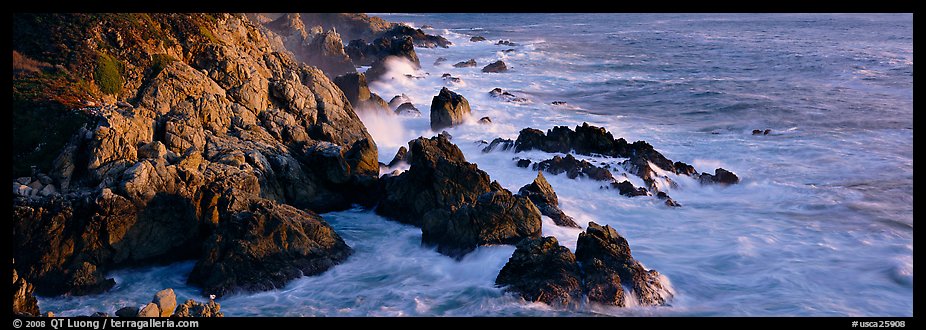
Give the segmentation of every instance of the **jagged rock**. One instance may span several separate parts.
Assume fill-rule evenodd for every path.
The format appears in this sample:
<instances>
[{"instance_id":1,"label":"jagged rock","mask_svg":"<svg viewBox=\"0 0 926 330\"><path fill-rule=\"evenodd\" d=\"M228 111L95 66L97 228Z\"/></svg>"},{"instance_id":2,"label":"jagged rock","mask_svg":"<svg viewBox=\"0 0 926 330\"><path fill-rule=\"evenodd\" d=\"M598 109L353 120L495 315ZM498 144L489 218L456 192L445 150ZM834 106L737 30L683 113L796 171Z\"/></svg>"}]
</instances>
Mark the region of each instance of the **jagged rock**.
<instances>
[{"instance_id":1,"label":"jagged rock","mask_svg":"<svg viewBox=\"0 0 926 330\"><path fill-rule=\"evenodd\" d=\"M139 308L135 307L134 307L129 306L118 309L114 314L118 317L134 317L138 316L139 312Z\"/></svg>"},{"instance_id":2,"label":"jagged rock","mask_svg":"<svg viewBox=\"0 0 926 330\"><path fill-rule=\"evenodd\" d=\"M142 308L141 308L136 316L137 317L158 317L160 316L160 312L157 305L154 303L149 303Z\"/></svg>"},{"instance_id":3,"label":"jagged rock","mask_svg":"<svg viewBox=\"0 0 926 330\"><path fill-rule=\"evenodd\" d=\"M156 293L151 303L157 304L161 317L168 317L172 315L177 305L176 296L174 292L171 288L166 289Z\"/></svg>"},{"instance_id":4,"label":"jagged rock","mask_svg":"<svg viewBox=\"0 0 926 330\"><path fill-rule=\"evenodd\" d=\"M479 119L478 123L483 124L491 124L492 122L491 118L489 117L483 117Z\"/></svg>"},{"instance_id":5,"label":"jagged rock","mask_svg":"<svg viewBox=\"0 0 926 330\"><path fill-rule=\"evenodd\" d=\"M563 101L552 101L551 104L555 106L564 106L568 104L567 102Z\"/></svg>"},{"instance_id":6,"label":"jagged rock","mask_svg":"<svg viewBox=\"0 0 926 330\"><path fill-rule=\"evenodd\" d=\"M618 189L620 195L631 197L640 196L648 196L647 190L641 187L637 187L633 186L633 184L626 180L619 182L615 181L610 182L610 188L614 189Z\"/></svg>"},{"instance_id":7,"label":"jagged rock","mask_svg":"<svg viewBox=\"0 0 926 330\"><path fill-rule=\"evenodd\" d=\"M517 45L517 44L512 42L508 40L500 40L495 44L498 45L512 46L512 47Z\"/></svg>"},{"instance_id":8,"label":"jagged rock","mask_svg":"<svg viewBox=\"0 0 926 330\"><path fill-rule=\"evenodd\" d=\"M497 61L489 64L482 69L482 72L491 73L499 73L504 72L508 70L508 68L504 62L500 60Z\"/></svg>"},{"instance_id":9,"label":"jagged rock","mask_svg":"<svg viewBox=\"0 0 926 330\"><path fill-rule=\"evenodd\" d=\"M451 127L463 123L466 117L470 116L470 108L469 103L462 95L455 93L445 87L440 90L439 94L432 99L430 111L430 126L432 130L436 131L447 127Z\"/></svg>"},{"instance_id":10,"label":"jagged rock","mask_svg":"<svg viewBox=\"0 0 926 330\"><path fill-rule=\"evenodd\" d=\"M666 206L673 207L679 207L682 205L677 202L668 196L665 192L660 191L656 193L657 198L663 199Z\"/></svg>"},{"instance_id":11,"label":"jagged rock","mask_svg":"<svg viewBox=\"0 0 926 330\"><path fill-rule=\"evenodd\" d=\"M435 66L436 66L440 65L448 60L447 58L443 57L439 57L435 60L434 65Z\"/></svg>"},{"instance_id":12,"label":"jagged rock","mask_svg":"<svg viewBox=\"0 0 926 330\"><path fill-rule=\"evenodd\" d=\"M577 264L575 255L567 248L559 245L555 237L541 237L543 238L526 239L517 244L517 248L500 272L495 281L496 285L505 286L506 290L516 292L524 299L531 302L540 302L559 307L571 307L578 306L582 295L581 278L580 270Z\"/></svg>"},{"instance_id":13,"label":"jagged rock","mask_svg":"<svg viewBox=\"0 0 926 330\"><path fill-rule=\"evenodd\" d=\"M407 150L405 146L401 146L398 150L396 154L393 159L389 162L388 167L392 167L400 163L401 162L407 162L408 158Z\"/></svg>"},{"instance_id":14,"label":"jagged rock","mask_svg":"<svg viewBox=\"0 0 926 330\"><path fill-rule=\"evenodd\" d=\"M596 166L584 160L579 160L570 154L567 154L565 157L555 156L551 159L542 161L533 166L533 170L541 170L556 175L564 172L571 179L575 179L580 175L594 180L603 181L608 181L613 180L613 176L607 169Z\"/></svg>"},{"instance_id":15,"label":"jagged rock","mask_svg":"<svg viewBox=\"0 0 926 330\"><path fill-rule=\"evenodd\" d=\"M414 40L410 37L383 37L375 40L371 43L367 43L362 40L351 40L345 49L346 52L355 65L360 66L374 65L378 62L382 62L387 58L392 56L405 59L412 63L416 68L420 68L420 61L414 49ZM367 76L371 81L376 80L371 76Z\"/></svg>"},{"instance_id":16,"label":"jagged rock","mask_svg":"<svg viewBox=\"0 0 926 330\"><path fill-rule=\"evenodd\" d=\"M459 148L442 136L429 138L420 138L410 141L408 145L408 161L411 167L401 175L382 181L386 195L375 212L402 222L420 226L422 217L429 211L443 208L456 209L463 205L475 203L478 196L497 188L492 185L488 175L474 164L468 163Z\"/></svg>"},{"instance_id":17,"label":"jagged rock","mask_svg":"<svg viewBox=\"0 0 926 330\"><path fill-rule=\"evenodd\" d=\"M697 173L693 166L680 161L676 161L674 164L676 174L685 175L689 175L689 176L693 175Z\"/></svg>"},{"instance_id":18,"label":"jagged rock","mask_svg":"<svg viewBox=\"0 0 926 330\"><path fill-rule=\"evenodd\" d=\"M421 29L417 29L401 24L397 24L392 27L383 33L383 37L404 37L414 39L414 45L418 47L431 48L439 47L444 48L448 48L452 43L442 36L429 35L424 33Z\"/></svg>"},{"instance_id":19,"label":"jagged rock","mask_svg":"<svg viewBox=\"0 0 926 330\"><path fill-rule=\"evenodd\" d=\"M333 31L328 31L314 37L306 52L305 63L317 67L323 71L330 79L344 74L357 72L344 48L343 43L338 33Z\"/></svg>"},{"instance_id":20,"label":"jagged rock","mask_svg":"<svg viewBox=\"0 0 926 330\"><path fill-rule=\"evenodd\" d=\"M412 117L420 117L421 113L412 103L408 102L399 105L394 112L398 115Z\"/></svg>"},{"instance_id":21,"label":"jagged rock","mask_svg":"<svg viewBox=\"0 0 926 330\"><path fill-rule=\"evenodd\" d=\"M153 141L144 145L137 150L137 159L153 159L164 158L167 154L167 149L165 145L160 141Z\"/></svg>"},{"instance_id":22,"label":"jagged rock","mask_svg":"<svg viewBox=\"0 0 926 330\"><path fill-rule=\"evenodd\" d=\"M470 38L471 43L472 42L475 42L486 41L486 38L485 38L481 36L474 36Z\"/></svg>"},{"instance_id":23,"label":"jagged rock","mask_svg":"<svg viewBox=\"0 0 926 330\"><path fill-rule=\"evenodd\" d=\"M531 161L528 159L518 159L516 163L516 166L522 168L526 168L530 166L531 165Z\"/></svg>"},{"instance_id":24,"label":"jagged rock","mask_svg":"<svg viewBox=\"0 0 926 330\"><path fill-rule=\"evenodd\" d=\"M362 73L353 72L339 76L333 79L333 82L342 90L354 109L361 111L370 111L383 114L392 114L387 103L376 94L371 92L368 86L366 76Z\"/></svg>"},{"instance_id":25,"label":"jagged rock","mask_svg":"<svg viewBox=\"0 0 926 330\"><path fill-rule=\"evenodd\" d=\"M625 306L616 292L621 285L631 288L634 296L640 305L663 305L673 295L659 280L659 273L654 270L647 270L636 260L632 257L629 245L625 239L609 226L601 226L594 222L590 222L585 232L579 234L575 255L578 262L582 264L586 274L585 278L587 287L593 294L588 295L591 301L595 296L596 301L621 306Z\"/></svg>"},{"instance_id":26,"label":"jagged rock","mask_svg":"<svg viewBox=\"0 0 926 330\"><path fill-rule=\"evenodd\" d=\"M203 287L203 293L221 296L239 290L247 291L266 290L282 287L286 282L298 277L316 275L343 261L353 252L322 218L310 212L300 210L287 205L263 200L249 202L244 211L227 215L219 222L219 226L204 244L204 257L197 262L189 278L189 282Z\"/></svg>"},{"instance_id":27,"label":"jagged rock","mask_svg":"<svg viewBox=\"0 0 926 330\"><path fill-rule=\"evenodd\" d=\"M453 65L455 67L460 68L469 67L473 67L477 66L477 62L473 59L469 59L471 60L463 61L459 62Z\"/></svg>"},{"instance_id":28,"label":"jagged rock","mask_svg":"<svg viewBox=\"0 0 926 330\"><path fill-rule=\"evenodd\" d=\"M224 313L220 312L221 305L212 300L205 304L190 299L177 307L176 311L173 315L173 317L224 317Z\"/></svg>"},{"instance_id":29,"label":"jagged rock","mask_svg":"<svg viewBox=\"0 0 926 330\"><path fill-rule=\"evenodd\" d=\"M510 139L495 138L495 139L482 149L482 152L489 152L498 150L502 151L506 151L511 149L514 145L514 141Z\"/></svg>"},{"instance_id":30,"label":"jagged rock","mask_svg":"<svg viewBox=\"0 0 926 330\"><path fill-rule=\"evenodd\" d=\"M307 26L318 26L325 30L335 29L349 40L360 39L371 40L382 34L396 25L375 16L371 16L361 13L300 13L303 23Z\"/></svg>"},{"instance_id":31,"label":"jagged rock","mask_svg":"<svg viewBox=\"0 0 926 330\"><path fill-rule=\"evenodd\" d=\"M514 102L519 103L528 102L527 98L518 97L511 93L507 91L505 91L500 88L495 88L488 93L494 97L503 99L508 102Z\"/></svg>"},{"instance_id":32,"label":"jagged rock","mask_svg":"<svg viewBox=\"0 0 926 330\"><path fill-rule=\"evenodd\" d=\"M699 181L703 184L719 184L724 185L737 184L740 180L738 176L733 173L722 168L716 168L714 174L712 175L708 173L702 173L699 177Z\"/></svg>"},{"instance_id":33,"label":"jagged rock","mask_svg":"<svg viewBox=\"0 0 926 330\"><path fill-rule=\"evenodd\" d=\"M23 278L19 276L15 268L13 268L12 271L12 311L14 315L21 316L31 316L29 317L39 316L40 312L37 300L34 295L34 289L31 283L28 282ZM12 264L15 267L15 259Z\"/></svg>"},{"instance_id":34,"label":"jagged rock","mask_svg":"<svg viewBox=\"0 0 926 330\"><path fill-rule=\"evenodd\" d=\"M451 134L445 130L442 130L437 136L441 137L449 141L453 138Z\"/></svg>"},{"instance_id":35,"label":"jagged rock","mask_svg":"<svg viewBox=\"0 0 926 330\"><path fill-rule=\"evenodd\" d=\"M551 218L558 226L580 228L573 218L565 214L558 206L558 198L555 192L539 170L537 176L533 182L522 187L518 190L518 194L529 198L538 208L542 214Z\"/></svg>"},{"instance_id":36,"label":"jagged rock","mask_svg":"<svg viewBox=\"0 0 926 330\"><path fill-rule=\"evenodd\" d=\"M412 103L412 100L407 95L403 93L404 94L394 96L388 103L389 107L393 110L397 110L400 105L407 103Z\"/></svg>"},{"instance_id":37,"label":"jagged rock","mask_svg":"<svg viewBox=\"0 0 926 330\"><path fill-rule=\"evenodd\" d=\"M436 245L438 252L452 257L459 258L475 249L478 245L497 244L514 244L525 238L539 237L541 230L540 212L528 198L511 194L508 190L501 189L481 194L473 205L465 205L454 211L442 209L426 213L422 221L422 243L428 245Z\"/></svg>"}]
</instances>

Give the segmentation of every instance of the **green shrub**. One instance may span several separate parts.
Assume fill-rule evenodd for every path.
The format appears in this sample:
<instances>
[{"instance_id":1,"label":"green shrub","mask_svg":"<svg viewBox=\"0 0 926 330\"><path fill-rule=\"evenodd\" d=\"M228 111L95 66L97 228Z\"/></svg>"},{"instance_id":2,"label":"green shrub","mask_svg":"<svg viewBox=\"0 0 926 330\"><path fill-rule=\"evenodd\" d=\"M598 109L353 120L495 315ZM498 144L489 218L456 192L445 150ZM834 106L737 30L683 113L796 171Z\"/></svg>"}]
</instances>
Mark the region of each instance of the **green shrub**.
<instances>
[{"instance_id":1,"label":"green shrub","mask_svg":"<svg viewBox=\"0 0 926 330\"><path fill-rule=\"evenodd\" d=\"M94 80L102 92L109 94L119 94L122 88L123 82L122 73L122 65L118 60L107 54L100 54L97 59L96 66L94 73Z\"/></svg>"},{"instance_id":2,"label":"green shrub","mask_svg":"<svg viewBox=\"0 0 926 330\"><path fill-rule=\"evenodd\" d=\"M150 69L151 67L151 75L152 77L157 75L171 63L178 60L167 54L153 54Z\"/></svg>"}]
</instances>

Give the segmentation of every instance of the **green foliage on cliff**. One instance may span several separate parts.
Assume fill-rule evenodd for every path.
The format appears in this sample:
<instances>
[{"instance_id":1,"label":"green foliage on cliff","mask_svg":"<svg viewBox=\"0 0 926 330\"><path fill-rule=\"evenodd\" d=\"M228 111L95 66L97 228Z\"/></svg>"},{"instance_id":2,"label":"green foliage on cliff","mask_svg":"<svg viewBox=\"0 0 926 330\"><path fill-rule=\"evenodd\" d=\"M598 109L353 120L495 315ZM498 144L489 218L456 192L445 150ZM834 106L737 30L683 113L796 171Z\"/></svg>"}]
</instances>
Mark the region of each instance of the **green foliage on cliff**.
<instances>
[{"instance_id":1,"label":"green foliage on cliff","mask_svg":"<svg viewBox=\"0 0 926 330\"><path fill-rule=\"evenodd\" d=\"M173 62L178 60L173 57L167 54L153 54L152 56L150 68L151 76L155 76L158 74L169 65Z\"/></svg>"},{"instance_id":2,"label":"green foliage on cliff","mask_svg":"<svg viewBox=\"0 0 926 330\"><path fill-rule=\"evenodd\" d=\"M106 54L100 54L97 59L94 74L94 80L102 92L109 94L120 94L123 85L122 70L122 65L118 60L111 56Z\"/></svg>"}]
</instances>

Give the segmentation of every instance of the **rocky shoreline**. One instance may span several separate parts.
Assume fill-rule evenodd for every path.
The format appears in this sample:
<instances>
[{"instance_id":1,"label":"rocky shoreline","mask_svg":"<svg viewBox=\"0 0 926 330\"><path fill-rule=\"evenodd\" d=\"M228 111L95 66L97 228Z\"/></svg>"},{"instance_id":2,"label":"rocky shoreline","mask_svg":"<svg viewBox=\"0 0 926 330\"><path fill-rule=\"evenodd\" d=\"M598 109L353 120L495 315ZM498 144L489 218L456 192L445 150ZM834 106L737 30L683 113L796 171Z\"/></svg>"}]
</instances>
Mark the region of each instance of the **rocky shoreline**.
<instances>
[{"instance_id":1,"label":"rocky shoreline","mask_svg":"<svg viewBox=\"0 0 926 330\"><path fill-rule=\"evenodd\" d=\"M672 181L652 169L693 177L704 184L736 184L740 178L723 168L700 174L690 165L669 160L644 141L629 143L598 126L523 128L516 140L496 139L482 151L565 153L537 163L517 161L538 172L533 182L512 193L465 157L446 132L409 141L387 166L378 162L378 146L356 113L371 112L386 116L421 116L405 95L397 95L389 102L369 90L369 82L383 79L388 61L398 58L421 67L414 47L450 47L448 39L361 14L288 14L273 18L258 14L207 14L56 15L57 25L41 14L14 14L14 45L19 55L50 63L48 67L14 73L14 111L38 111L35 104L50 102L85 114L40 162L33 152L16 159L32 166L13 175L13 310L16 315L41 316L35 295L85 295L102 293L116 284L106 273L124 267L185 260L197 260L187 282L202 288L203 296L221 297L232 293L274 290L296 278L320 274L351 257L352 249L319 214L360 205L385 217L422 228L421 244L458 260L479 246L505 244L518 246L495 282L529 300L573 309L581 300L626 307L625 286L641 305L665 305L672 295L654 270L647 270L630 255L629 245L612 227L588 223L574 254L551 237L541 237L542 216L550 217L557 226L581 228L580 223L560 210L558 198L542 172L603 181L626 196L654 195L670 206L679 206L659 184ZM117 316L223 316L213 298L205 304L190 300L178 306L169 288L140 309L129 306L116 312ZM471 111L467 98L445 87L430 102L430 127L435 133L470 121ZM26 93L26 84L64 75L94 82L88 88L57 95ZM623 158L622 168L646 182L646 188L615 179L610 170L576 158L571 154ZM499 60L481 69L486 74L502 73L511 69ZM508 102L528 102L498 88L489 94ZM408 170L380 175L381 169L405 162ZM15 122L19 130L32 129L33 122ZM106 70L107 60L118 63L115 74ZM472 59L454 66L477 67ZM363 74L356 66L372 66ZM478 122L492 124L487 116Z\"/></svg>"}]
</instances>

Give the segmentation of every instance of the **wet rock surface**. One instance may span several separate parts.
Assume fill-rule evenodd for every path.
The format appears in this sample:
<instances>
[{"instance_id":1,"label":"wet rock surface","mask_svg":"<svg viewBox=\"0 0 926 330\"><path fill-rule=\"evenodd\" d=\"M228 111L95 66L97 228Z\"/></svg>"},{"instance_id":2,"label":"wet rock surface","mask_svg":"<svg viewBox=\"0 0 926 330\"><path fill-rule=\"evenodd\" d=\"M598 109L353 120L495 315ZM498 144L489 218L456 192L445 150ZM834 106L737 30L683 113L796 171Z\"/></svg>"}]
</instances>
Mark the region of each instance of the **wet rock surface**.
<instances>
[{"instance_id":1,"label":"wet rock surface","mask_svg":"<svg viewBox=\"0 0 926 330\"><path fill-rule=\"evenodd\" d=\"M482 70L482 72L489 73L499 73L507 71L508 69L507 65L503 62L503 61L499 60L497 61L489 64L485 66Z\"/></svg>"},{"instance_id":2,"label":"wet rock surface","mask_svg":"<svg viewBox=\"0 0 926 330\"><path fill-rule=\"evenodd\" d=\"M553 189L543 176L542 172L538 171L537 176L533 182L522 187L518 190L518 194L529 198L539 209L542 214L549 217L558 225L568 227L580 228L573 218L567 215L559 208L558 197Z\"/></svg>"},{"instance_id":3,"label":"wet rock surface","mask_svg":"<svg viewBox=\"0 0 926 330\"><path fill-rule=\"evenodd\" d=\"M544 237L532 239L526 239L517 244L516 250L497 276L495 283L500 286L505 286L506 290L516 292L528 302L542 302L553 306L570 308L577 306L582 296L581 275L575 256L568 248L559 245L555 237Z\"/></svg>"},{"instance_id":4,"label":"wet rock surface","mask_svg":"<svg viewBox=\"0 0 926 330\"><path fill-rule=\"evenodd\" d=\"M458 125L463 123L465 119L469 116L471 111L468 101L461 95L451 91L446 88L442 88L437 96L432 99L430 111L430 126L432 130L436 131L441 129Z\"/></svg>"}]
</instances>

